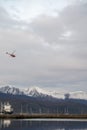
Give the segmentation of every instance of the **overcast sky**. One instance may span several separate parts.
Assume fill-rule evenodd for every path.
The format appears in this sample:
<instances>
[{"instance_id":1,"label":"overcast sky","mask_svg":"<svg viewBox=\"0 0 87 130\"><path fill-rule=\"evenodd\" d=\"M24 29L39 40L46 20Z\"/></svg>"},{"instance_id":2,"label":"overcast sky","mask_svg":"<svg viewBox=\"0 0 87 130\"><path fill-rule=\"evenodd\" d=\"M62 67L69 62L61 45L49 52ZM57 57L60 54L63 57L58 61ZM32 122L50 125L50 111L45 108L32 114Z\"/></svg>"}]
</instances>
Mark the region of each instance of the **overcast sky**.
<instances>
[{"instance_id":1,"label":"overcast sky","mask_svg":"<svg viewBox=\"0 0 87 130\"><path fill-rule=\"evenodd\" d=\"M61 91L67 90L68 91L87 91L87 0L0 0L0 86L5 85L11 85L16 87L25 88L33 86L38 86L42 88L52 89L56 90L57 89ZM16 53L16 58L13 58L6 54L6 52L12 53L14 50L16 50L15 55Z\"/></svg>"}]
</instances>

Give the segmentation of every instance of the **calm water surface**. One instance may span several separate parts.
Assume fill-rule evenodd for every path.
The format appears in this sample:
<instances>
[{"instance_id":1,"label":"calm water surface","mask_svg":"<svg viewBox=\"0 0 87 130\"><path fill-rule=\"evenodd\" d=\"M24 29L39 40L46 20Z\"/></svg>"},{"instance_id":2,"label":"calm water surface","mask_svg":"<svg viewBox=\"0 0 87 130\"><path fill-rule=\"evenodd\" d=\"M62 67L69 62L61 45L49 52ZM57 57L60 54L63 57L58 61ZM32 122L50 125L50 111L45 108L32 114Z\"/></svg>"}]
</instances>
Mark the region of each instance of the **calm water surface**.
<instances>
[{"instance_id":1,"label":"calm water surface","mask_svg":"<svg viewBox=\"0 0 87 130\"><path fill-rule=\"evenodd\" d=\"M19 130L17 129L22 130L87 130L87 120L76 120L60 119L30 119L22 120L14 119L16 120L12 119L14 120L4 119L6 120L0 120L0 130Z\"/></svg>"}]
</instances>

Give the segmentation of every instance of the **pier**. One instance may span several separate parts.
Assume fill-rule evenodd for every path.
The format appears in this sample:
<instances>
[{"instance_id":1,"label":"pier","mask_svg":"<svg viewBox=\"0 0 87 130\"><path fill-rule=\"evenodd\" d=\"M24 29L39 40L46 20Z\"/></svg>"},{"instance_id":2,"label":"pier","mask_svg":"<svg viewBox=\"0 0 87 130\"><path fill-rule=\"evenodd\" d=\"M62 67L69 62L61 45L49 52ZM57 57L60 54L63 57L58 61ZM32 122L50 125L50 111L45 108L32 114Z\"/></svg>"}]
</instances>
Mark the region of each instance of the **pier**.
<instances>
[{"instance_id":1,"label":"pier","mask_svg":"<svg viewBox=\"0 0 87 130\"><path fill-rule=\"evenodd\" d=\"M87 113L86 115L74 114L0 114L0 118L3 119L8 119L6 118L11 119L26 119L31 118L29 119L34 118L59 118L66 119L64 118L69 119L87 119Z\"/></svg>"}]
</instances>

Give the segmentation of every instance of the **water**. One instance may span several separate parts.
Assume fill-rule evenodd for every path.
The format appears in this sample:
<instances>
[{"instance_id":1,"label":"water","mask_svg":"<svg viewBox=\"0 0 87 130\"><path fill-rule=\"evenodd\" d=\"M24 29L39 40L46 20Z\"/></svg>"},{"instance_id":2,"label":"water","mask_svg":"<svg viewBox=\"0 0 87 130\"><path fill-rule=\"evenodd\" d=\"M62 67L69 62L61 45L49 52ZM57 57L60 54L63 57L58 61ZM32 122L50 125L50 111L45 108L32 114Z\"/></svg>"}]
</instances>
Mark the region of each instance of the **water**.
<instances>
[{"instance_id":1,"label":"water","mask_svg":"<svg viewBox=\"0 0 87 130\"><path fill-rule=\"evenodd\" d=\"M75 120L65 119L30 119L26 120L28 119L24 120L14 119L12 120L7 119L3 120L0 120L0 130L19 130L17 129L22 130L87 130L87 120L77 120L73 119Z\"/></svg>"}]
</instances>

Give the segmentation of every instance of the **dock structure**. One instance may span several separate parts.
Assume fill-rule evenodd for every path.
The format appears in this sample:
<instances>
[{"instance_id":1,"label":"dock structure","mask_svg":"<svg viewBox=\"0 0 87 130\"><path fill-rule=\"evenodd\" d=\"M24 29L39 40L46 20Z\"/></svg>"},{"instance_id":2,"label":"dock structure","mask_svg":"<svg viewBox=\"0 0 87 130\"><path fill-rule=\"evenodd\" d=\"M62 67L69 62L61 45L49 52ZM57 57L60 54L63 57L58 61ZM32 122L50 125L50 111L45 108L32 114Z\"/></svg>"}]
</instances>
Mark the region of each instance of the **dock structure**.
<instances>
[{"instance_id":1,"label":"dock structure","mask_svg":"<svg viewBox=\"0 0 87 130\"><path fill-rule=\"evenodd\" d=\"M2 103L1 101L1 105L0 112L2 114L12 114L13 113L13 109L10 103L8 102Z\"/></svg>"},{"instance_id":2,"label":"dock structure","mask_svg":"<svg viewBox=\"0 0 87 130\"><path fill-rule=\"evenodd\" d=\"M73 114L67 114L69 115L63 114L25 114L21 113L23 114L0 114L0 118L3 119L28 119L37 118L41 118L54 119L52 118L57 119L87 119L87 115Z\"/></svg>"}]
</instances>

